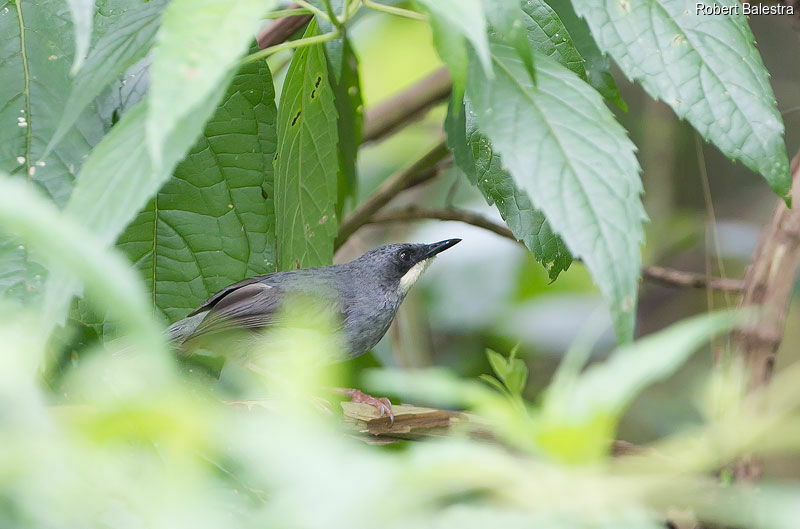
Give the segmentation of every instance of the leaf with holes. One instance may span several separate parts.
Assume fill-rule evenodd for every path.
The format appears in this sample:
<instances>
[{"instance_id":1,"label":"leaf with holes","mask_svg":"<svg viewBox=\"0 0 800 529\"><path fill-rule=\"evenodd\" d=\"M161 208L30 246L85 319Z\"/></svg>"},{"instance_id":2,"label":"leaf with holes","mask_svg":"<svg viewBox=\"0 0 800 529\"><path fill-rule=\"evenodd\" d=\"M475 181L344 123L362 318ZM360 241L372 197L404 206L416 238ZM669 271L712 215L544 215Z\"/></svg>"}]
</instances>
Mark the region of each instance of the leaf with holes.
<instances>
[{"instance_id":1,"label":"leaf with holes","mask_svg":"<svg viewBox=\"0 0 800 529\"><path fill-rule=\"evenodd\" d=\"M359 68L358 59L347 38L326 42L335 99L335 104L338 117L338 140L339 166L337 216L341 217L346 200L356 198L357 184L357 156L362 137L363 113L363 105L359 77ZM341 57L334 61L330 60L332 44L336 44L335 53Z\"/></svg>"},{"instance_id":2,"label":"leaf with holes","mask_svg":"<svg viewBox=\"0 0 800 529\"><path fill-rule=\"evenodd\" d=\"M275 202L278 269L283 270L331 264L333 255L333 243L337 234L338 222L336 217L338 160L337 143L337 116L323 44L301 47L295 54L285 80L278 110L277 126L278 142L275 170ZM313 20L305 33L306 37L318 34L316 24Z\"/></svg>"},{"instance_id":3,"label":"leaf with holes","mask_svg":"<svg viewBox=\"0 0 800 529\"><path fill-rule=\"evenodd\" d=\"M137 266L151 291L154 308L172 321L181 318L214 292L245 277L274 271L274 213L271 200L272 162L275 151L275 111L273 85L266 64L262 61L243 66L234 78L199 139L163 187L135 218L120 237L117 244ZM145 119L138 119L140 132L136 148L146 160ZM120 123L119 127L132 115L145 113L134 109Z\"/></svg>"},{"instance_id":4,"label":"leaf with holes","mask_svg":"<svg viewBox=\"0 0 800 529\"><path fill-rule=\"evenodd\" d=\"M573 5L578 14L586 19L599 46L613 58L628 77L639 82L650 95L669 104L679 117L687 119L705 139L712 142L729 158L742 161L749 168L760 173L780 197L786 197L791 186L788 160L783 139L783 125L768 78L768 74L754 45L754 38L743 15L724 16L695 14L695 4L682 0L644 0L633 2L614 0L574 0ZM738 0L722 0L716 3L726 6L739 6Z\"/></svg>"},{"instance_id":5,"label":"leaf with holes","mask_svg":"<svg viewBox=\"0 0 800 529\"><path fill-rule=\"evenodd\" d=\"M147 125L149 151L156 167L161 163L163 143L186 115L197 111L197 107L221 86L226 86L236 61L245 52L259 22L259 18L276 4L275 0L239 0L232 2L225 0L172 0L164 11L153 51L152 68L152 80L149 98Z\"/></svg>"},{"instance_id":6,"label":"leaf with holes","mask_svg":"<svg viewBox=\"0 0 800 529\"><path fill-rule=\"evenodd\" d=\"M596 92L571 71L540 54L536 54L537 86L533 86L525 69L513 49L494 42L491 50L496 74L494 79L487 79L480 68L471 68L467 90L479 127L502 158L503 165L520 188L528 192L534 206L543 212L554 231L559 234L573 255L581 258L601 290L610 308L619 341L629 341L633 333L641 245L643 237L642 222L646 218L640 196L642 188L639 178L639 166L634 155L635 148Z\"/></svg>"},{"instance_id":7,"label":"leaf with holes","mask_svg":"<svg viewBox=\"0 0 800 529\"><path fill-rule=\"evenodd\" d=\"M577 16L569 0L549 0L549 5L557 14L560 24L564 26L568 36L582 58L584 64L580 67L584 70L581 75L603 96L624 111L629 110L619 91L611 71L610 60L599 50L585 21Z\"/></svg>"},{"instance_id":8,"label":"leaf with holes","mask_svg":"<svg viewBox=\"0 0 800 529\"><path fill-rule=\"evenodd\" d=\"M549 278L554 281L559 274L570 266L572 257L561 239L553 232L542 213L534 207L527 192L520 189L510 174L503 168L500 155L495 153L489 140L478 130L474 112L470 108L453 111L451 101L445 124L448 147L453 151L456 164L469 179L481 192L489 204L495 205L514 236L525 244L537 260L547 269Z\"/></svg>"}]
</instances>

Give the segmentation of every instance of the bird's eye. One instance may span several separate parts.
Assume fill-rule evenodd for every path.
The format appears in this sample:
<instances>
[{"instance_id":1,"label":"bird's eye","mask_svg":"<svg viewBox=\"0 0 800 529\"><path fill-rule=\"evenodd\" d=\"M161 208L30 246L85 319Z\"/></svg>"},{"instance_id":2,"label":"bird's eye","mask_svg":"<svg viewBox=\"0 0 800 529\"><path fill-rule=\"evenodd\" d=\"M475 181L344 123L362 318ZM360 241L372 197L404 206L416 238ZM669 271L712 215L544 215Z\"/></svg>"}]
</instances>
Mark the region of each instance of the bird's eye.
<instances>
[{"instance_id":1,"label":"bird's eye","mask_svg":"<svg viewBox=\"0 0 800 529\"><path fill-rule=\"evenodd\" d=\"M399 252L398 256L401 261L405 262L409 262L411 257L409 252L407 250L403 250Z\"/></svg>"}]
</instances>

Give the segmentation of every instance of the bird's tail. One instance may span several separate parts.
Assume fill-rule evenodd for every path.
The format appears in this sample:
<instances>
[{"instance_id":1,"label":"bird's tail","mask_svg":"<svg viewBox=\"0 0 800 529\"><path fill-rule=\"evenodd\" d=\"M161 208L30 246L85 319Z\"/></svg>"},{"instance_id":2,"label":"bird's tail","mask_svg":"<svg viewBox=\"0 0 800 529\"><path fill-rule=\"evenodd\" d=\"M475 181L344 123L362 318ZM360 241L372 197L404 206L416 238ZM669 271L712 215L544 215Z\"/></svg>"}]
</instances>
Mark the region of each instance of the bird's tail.
<instances>
[{"instance_id":1,"label":"bird's tail","mask_svg":"<svg viewBox=\"0 0 800 529\"><path fill-rule=\"evenodd\" d=\"M166 329L165 334L168 339L174 343L179 345L184 343L187 339L191 337L206 315L205 311L175 322Z\"/></svg>"}]
</instances>

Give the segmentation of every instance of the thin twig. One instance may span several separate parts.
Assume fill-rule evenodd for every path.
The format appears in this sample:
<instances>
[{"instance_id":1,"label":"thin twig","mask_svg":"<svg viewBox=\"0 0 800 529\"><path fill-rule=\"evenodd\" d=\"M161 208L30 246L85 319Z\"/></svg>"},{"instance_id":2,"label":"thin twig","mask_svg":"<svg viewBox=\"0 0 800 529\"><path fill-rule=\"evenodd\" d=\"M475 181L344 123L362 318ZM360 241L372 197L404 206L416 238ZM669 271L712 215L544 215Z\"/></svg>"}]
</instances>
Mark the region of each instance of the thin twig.
<instances>
[{"instance_id":1,"label":"thin twig","mask_svg":"<svg viewBox=\"0 0 800 529\"><path fill-rule=\"evenodd\" d=\"M445 100L450 94L452 87L452 82L447 68L441 68L399 93L373 107L368 109L365 114L363 138L363 143L379 140L395 130L419 117L430 107Z\"/></svg>"},{"instance_id":2,"label":"thin twig","mask_svg":"<svg viewBox=\"0 0 800 529\"><path fill-rule=\"evenodd\" d=\"M446 209L422 208L415 206L410 206L405 208L381 212L372 216L367 223L381 223L402 221L425 220L429 219L461 222L482 228L519 243L512 233L507 227L478 214L460 209L450 208ZM657 266L647 266L642 268L642 278L669 286L695 288L707 288L729 292L741 292L745 286L742 280L708 277L704 274L683 271Z\"/></svg>"},{"instance_id":3,"label":"thin twig","mask_svg":"<svg viewBox=\"0 0 800 529\"><path fill-rule=\"evenodd\" d=\"M339 31L336 30L329 33L303 38L288 42L284 42L258 51L246 56L242 60L243 65L266 57L280 51L321 43L331 40L339 36Z\"/></svg>"},{"instance_id":4,"label":"thin twig","mask_svg":"<svg viewBox=\"0 0 800 529\"><path fill-rule=\"evenodd\" d=\"M409 166L392 175L388 178L342 222L335 245L337 249L357 230L366 223L379 210L388 203L403 190L419 183L421 179L432 177L437 172L436 165L450 153L442 139L438 144Z\"/></svg>"},{"instance_id":5,"label":"thin twig","mask_svg":"<svg viewBox=\"0 0 800 529\"><path fill-rule=\"evenodd\" d=\"M363 0L363 4L368 8L388 14L421 21L427 21L428 17L427 15L406 9L398 8L393 6L382 4L369 0Z\"/></svg>"}]
</instances>

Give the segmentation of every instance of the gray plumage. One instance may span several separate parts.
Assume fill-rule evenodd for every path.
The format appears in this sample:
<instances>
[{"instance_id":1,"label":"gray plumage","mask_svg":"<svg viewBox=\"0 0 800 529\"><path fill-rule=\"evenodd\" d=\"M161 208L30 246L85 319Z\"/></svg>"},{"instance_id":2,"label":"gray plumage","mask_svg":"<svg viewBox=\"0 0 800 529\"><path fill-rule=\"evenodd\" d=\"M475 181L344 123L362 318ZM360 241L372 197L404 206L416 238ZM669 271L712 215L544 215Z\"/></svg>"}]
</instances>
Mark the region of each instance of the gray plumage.
<instances>
[{"instance_id":1,"label":"gray plumage","mask_svg":"<svg viewBox=\"0 0 800 529\"><path fill-rule=\"evenodd\" d=\"M181 345L194 339L235 329L262 330L275 323L286 298L296 294L313 301L311 309L331 310L340 317L343 342L350 358L366 353L384 336L409 289L436 255L457 243L461 239L451 239L431 244L393 244L377 248L352 261L343 264L275 273L249 278L229 286L212 296L185 318L172 324L167 331L170 339Z\"/></svg>"}]
</instances>

